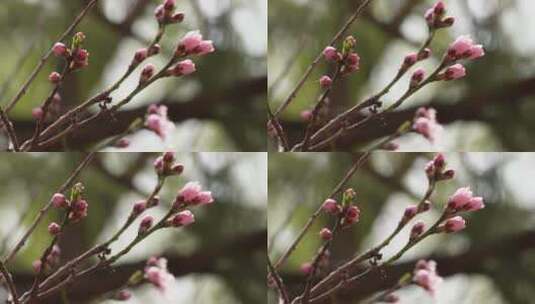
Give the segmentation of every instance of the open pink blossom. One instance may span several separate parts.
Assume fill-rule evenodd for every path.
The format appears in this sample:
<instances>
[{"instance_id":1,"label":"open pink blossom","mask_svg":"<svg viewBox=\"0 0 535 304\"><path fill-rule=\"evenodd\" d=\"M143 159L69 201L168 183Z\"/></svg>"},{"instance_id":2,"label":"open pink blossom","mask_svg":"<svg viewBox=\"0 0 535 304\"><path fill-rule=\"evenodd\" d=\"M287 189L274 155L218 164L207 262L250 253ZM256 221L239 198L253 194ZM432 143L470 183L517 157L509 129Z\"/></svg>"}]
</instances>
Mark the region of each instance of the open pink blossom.
<instances>
[{"instance_id":1,"label":"open pink blossom","mask_svg":"<svg viewBox=\"0 0 535 304\"><path fill-rule=\"evenodd\" d=\"M437 285L442 282L442 278L437 274L436 269L436 262L431 260L427 261L421 259L416 265L413 276L413 280L416 284L424 289L428 292L433 296L435 295L436 291Z\"/></svg>"}]
</instances>

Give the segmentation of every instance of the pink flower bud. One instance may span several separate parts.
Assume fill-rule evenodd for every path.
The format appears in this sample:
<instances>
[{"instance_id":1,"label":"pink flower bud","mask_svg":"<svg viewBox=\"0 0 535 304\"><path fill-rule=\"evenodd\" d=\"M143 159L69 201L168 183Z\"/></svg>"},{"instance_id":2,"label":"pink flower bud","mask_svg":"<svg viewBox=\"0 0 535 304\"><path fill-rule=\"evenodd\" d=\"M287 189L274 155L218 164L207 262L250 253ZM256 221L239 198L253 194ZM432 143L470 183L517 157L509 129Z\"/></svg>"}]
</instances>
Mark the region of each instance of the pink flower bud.
<instances>
[{"instance_id":1,"label":"pink flower bud","mask_svg":"<svg viewBox=\"0 0 535 304\"><path fill-rule=\"evenodd\" d=\"M57 42L53 47L53 49L52 49L55 56L59 57L63 57L67 56L68 52L68 48L63 43L59 42Z\"/></svg>"},{"instance_id":2,"label":"pink flower bud","mask_svg":"<svg viewBox=\"0 0 535 304\"><path fill-rule=\"evenodd\" d=\"M142 48L142 49L137 50L134 56L134 62L138 64L144 61L148 56L148 51L146 48Z\"/></svg>"},{"instance_id":3,"label":"pink flower bud","mask_svg":"<svg viewBox=\"0 0 535 304\"><path fill-rule=\"evenodd\" d=\"M176 0L165 0L163 5L165 10L170 11L174 10L176 5Z\"/></svg>"},{"instance_id":4,"label":"pink flower bud","mask_svg":"<svg viewBox=\"0 0 535 304\"><path fill-rule=\"evenodd\" d=\"M184 20L185 16L184 13L178 12L180 13L176 13L171 16L170 21L172 23L180 23Z\"/></svg>"},{"instance_id":5,"label":"pink flower bud","mask_svg":"<svg viewBox=\"0 0 535 304\"><path fill-rule=\"evenodd\" d=\"M203 40L199 45L196 50L196 54L200 56L215 52L215 48L212 41L210 40Z\"/></svg>"},{"instance_id":6,"label":"pink flower bud","mask_svg":"<svg viewBox=\"0 0 535 304\"><path fill-rule=\"evenodd\" d=\"M160 175L164 173L164 164L163 157L159 157L157 158L156 158L153 164L154 167L157 173Z\"/></svg>"},{"instance_id":7,"label":"pink flower bud","mask_svg":"<svg viewBox=\"0 0 535 304\"><path fill-rule=\"evenodd\" d=\"M390 293L383 298L383 302L388 303L399 303L400 299L397 295Z\"/></svg>"},{"instance_id":8,"label":"pink flower bud","mask_svg":"<svg viewBox=\"0 0 535 304\"><path fill-rule=\"evenodd\" d=\"M411 240L413 240L420 236L423 232L425 228L425 224L421 221L417 221L413 226L411 230L410 237Z\"/></svg>"},{"instance_id":9,"label":"pink flower bud","mask_svg":"<svg viewBox=\"0 0 535 304\"><path fill-rule=\"evenodd\" d=\"M338 53L337 49L331 46L329 46L324 49L323 54L326 60L329 61L335 61L339 60L340 57Z\"/></svg>"},{"instance_id":10,"label":"pink flower bud","mask_svg":"<svg viewBox=\"0 0 535 304\"><path fill-rule=\"evenodd\" d=\"M333 235L330 229L326 228L322 228L320 232L320 236L322 239L327 241L332 239Z\"/></svg>"},{"instance_id":11,"label":"pink flower bud","mask_svg":"<svg viewBox=\"0 0 535 304\"><path fill-rule=\"evenodd\" d=\"M48 226L48 232L52 235L56 235L60 233L61 231L61 227L57 223L53 222Z\"/></svg>"},{"instance_id":12,"label":"pink flower bud","mask_svg":"<svg viewBox=\"0 0 535 304\"><path fill-rule=\"evenodd\" d=\"M409 67L415 64L418 60L418 54L414 52L413 53L409 53L409 54L405 56L404 61L404 65L407 67Z\"/></svg>"},{"instance_id":13,"label":"pink flower bud","mask_svg":"<svg viewBox=\"0 0 535 304\"><path fill-rule=\"evenodd\" d=\"M201 34L197 31L190 31L182 38L180 42L179 47L183 47L186 53L191 53L195 51L196 49L201 43L203 39Z\"/></svg>"},{"instance_id":14,"label":"pink flower bud","mask_svg":"<svg viewBox=\"0 0 535 304\"><path fill-rule=\"evenodd\" d=\"M441 227L441 229L445 230L447 233L451 233L460 231L464 229L465 229L466 225L465 219L460 216L456 216L447 220Z\"/></svg>"},{"instance_id":15,"label":"pink flower bud","mask_svg":"<svg viewBox=\"0 0 535 304\"><path fill-rule=\"evenodd\" d=\"M153 56L159 54L161 51L161 46L158 44L153 44L148 50L147 56Z\"/></svg>"},{"instance_id":16,"label":"pink flower bud","mask_svg":"<svg viewBox=\"0 0 535 304\"><path fill-rule=\"evenodd\" d=\"M329 88L332 84L332 80L329 76L325 75L320 78L320 86L323 88Z\"/></svg>"},{"instance_id":17,"label":"pink flower bud","mask_svg":"<svg viewBox=\"0 0 535 304\"><path fill-rule=\"evenodd\" d=\"M359 221L360 217L360 209L356 206L353 205L346 209L345 220L347 224L353 224Z\"/></svg>"},{"instance_id":18,"label":"pink flower bud","mask_svg":"<svg viewBox=\"0 0 535 304\"><path fill-rule=\"evenodd\" d=\"M468 203L464 206L464 209L467 211L477 211L482 209L485 208L485 205L482 197L472 197Z\"/></svg>"},{"instance_id":19,"label":"pink flower bud","mask_svg":"<svg viewBox=\"0 0 535 304\"><path fill-rule=\"evenodd\" d=\"M210 204L214 202L214 200L210 191L201 191L201 185L197 182L188 182L179 192L177 197L177 201L182 203L194 205L203 205Z\"/></svg>"},{"instance_id":20,"label":"pink flower bud","mask_svg":"<svg viewBox=\"0 0 535 304\"><path fill-rule=\"evenodd\" d=\"M301 272L306 275L308 275L312 273L313 269L313 265L311 263L307 262L308 263L303 263L300 268Z\"/></svg>"},{"instance_id":21,"label":"pink flower bud","mask_svg":"<svg viewBox=\"0 0 535 304\"><path fill-rule=\"evenodd\" d=\"M138 234L142 234L146 232L152 227L153 223L153 217L149 215L146 215L142 220L139 226Z\"/></svg>"},{"instance_id":22,"label":"pink flower bud","mask_svg":"<svg viewBox=\"0 0 535 304\"><path fill-rule=\"evenodd\" d=\"M175 66L172 70L171 74L178 77L179 76L183 76L191 74L195 72L196 71L196 67L193 61L189 59L185 59L187 60L182 61L175 65Z\"/></svg>"},{"instance_id":23,"label":"pink flower bud","mask_svg":"<svg viewBox=\"0 0 535 304\"><path fill-rule=\"evenodd\" d=\"M131 292L130 292L126 290L121 290L115 295L114 299L120 301L125 301L129 300L132 296Z\"/></svg>"},{"instance_id":24,"label":"pink flower bud","mask_svg":"<svg viewBox=\"0 0 535 304\"><path fill-rule=\"evenodd\" d=\"M425 201L418 205L418 213L422 213L427 211L430 210L431 206L431 202L429 200L425 200Z\"/></svg>"},{"instance_id":25,"label":"pink flower bud","mask_svg":"<svg viewBox=\"0 0 535 304\"><path fill-rule=\"evenodd\" d=\"M63 194L59 193L55 193L52 197L52 205L56 208L61 208L68 207L68 203L66 198Z\"/></svg>"},{"instance_id":26,"label":"pink flower bud","mask_svg":"<svg viewBox=\"0 0 535 304\"><path fill-rule=\"evenodd\" d=\"M483 57L486 54L482 45L474 45L470 50L471 55L470 55L469 59L473 60L476 59Z\"/></svg>"},{"instance_id":27,"label":"pink flower bud","mask_svg":"<svg viewBox=\"0 0 535 304\"><path fill-rule=\"evenodd\" d=\"M157 6L154 12L155 17L158 21L159 23L163 23L165 20L165 12L164 5L162 4Z\"/></svg>"},{"instance_id":28,"label":"pink flower bud","mask_svg":"<svg viewBox=\"0 0 535 304\"><path fill-rule=\"evenodd\" d=\"M442 15L444 14L446 10L445 5L443 2L444 1L438 1L433 7L434 14L438 15Z\"/></svg>"},{"instance_id":29,"label":"pink flower bud","mask_svg":"<svg viewBox=\"0 0 535 304\"><path fill-rule=\"evenodd\" d=\"M451 169L450 170L446 170L443 174L442 173L441 180L447 180L452 179L455 175L455 171Z\"/></svg>"},{"instance_id":30,"label":"pink flower bud","mask_svg":"<svg viewBox=\"0 0 535 304\"><path fill-rule=\"evenodd\" d=\"M456 64L447 68L443 76L445 80L454 80L462 78L466 75L466 71L464 66L461 64Z\"/></svg>"},{"instance_id":31,"label":"pink flower bud","mask_svg":"<svg viewBox=\"0 0 535 304\"><path fill-rule=\"evenodd\" d=\"M165 152L163 155L163 161L166 163L170 163L174 162L175 158L175 156L173 152Z\"/></svg>"},{"instance_id":32,"label":"pink flower bud","mask_svg":"<svg viewBox=\"0 0 535 304\"><path fill-rule=\"evenodd\" d=\"M448 202L448 208L452 209L453 210L457 210L462 208L467 204L468 204L473 197L473 194L470 188L471 187L462 187L464 188L459 188L453 195L449 197Z\"/></svg>"},{"instance_id":33,"label":"pink flower bud","mask_svg":"<svg viewBox=\"0 0 535 304\"><path fill-rule=\"evenodd\" d=\"M424 60L430 57L432 52L431 49L427 48L424 49L418 53L417 58L418 61Z\"/></svg>"},{"instance_id":34,"label":"pink flower bud","mask_svg":"<svg viewBox=\"0 0 535 304\"><path fill-rule=\"evenodd\" d=\"M42 264L41 260L36 260L32 262L32 267L35 273L39 273L41 272Z\"/></svg>"},{"instance_id":35,"label":"pink flower bud","mask_svg":"<svg viewBox=\"0 0 535 304\"><path fill-rule=\"evenodd\" d=\"M174 164L171 168L171 173L175 175L179 175L183 173L184 169L184 166L181 164Z\"/></svg>"},{"instance_id":36,"label":"pink flower bud","mask_svg":"<svg viewBox=\"0 0 535 304\"><path fill-rule=\"evenodd\" d=\"M41 107L37 107L33 109L32 110L32 116L35 120L39 120L43 119L44 113L43 109Z\"/></svg>"},{"instance_id":37,"label":"pink flower bud","mask_svg":"<svg viewBox=\"0 0 535 304\"><path fill-rule=\"evenodd\" d=\"M422 68L418 68L413 74L411 78L411 87L415 87L419 85L423 80L425 76L425 72Z\"/></svg>"},{"instance_id":38,"label":"pink flower bud","mask_svg":"<svg viewBox=\"0 0 535 304\"><path fill-rule=\"evenodd\" d=\"M411 205L407 207L405 209L402 221L404 223L406 223L412 219L418 212L418 207L415 205Z\"/></svg>"},{"instance_id":39,"label":"pink flower bud","mask_svg":"<svg viewBox=\"0 0 535 304\"><path fill-rule=\"evenodd\" d=\"M194 223L195 222L195 218L193 213L192 212L188 210L183 210L185 211L180 212L171 219L171 225L175 227L185 227L190 225Z\"/></svg>"},{"instance_id":40,"label":"pink flower bud","mask_svg":"<svg viewBox=\"0 0 535 304\"><path fill-rule=\"evenodd\" d=\"M60 74L57 72L52 72L49 76L49 78L48 78L51 83L56 84L60 83L62 78L61 74Z\"/></svg>"},{"instance_id":41,"label":"pink flower bud","mask_svg":"<svg viewBox=\"0 0 535 304\"><path fill-rule=\"evenodd\" d=\"M330 198L325 200L322 206L322 210L327 213L330 214L335 215L339 213L340 211L340 207L337 202L336 200Z\"/></svg>"},{"instance_id":42,"label":"pink flower bud","mask_svg":"<svg viewBox=\"0 0 535 304\"><path fill-rule=\"evenodd\" d=\"M135 203L132 210L132 215L137 216L142 213L146 210L146 202L144 201L140 201L136 203Z\"/></svg>"},{"instance_id":43,"label":"pink flower bud","mask_svg":"<svg viewBox=\"0 0 535 304\"><path fill-rule=\"evenodd\" d=\"M474 47L474 43L472 39L468 36L459 36L453 43L452 42L448 48L448 56L449 56L454 59L459 59L463 57L466 57L467 54L471 56L471 49Z\"/></svg>"},{"instance_id":44,"label":"pink flower bud","mask_svg":"<svg viewBox=\"0 0 535 304\"><path fill-rule=\"evenodd\" d=\"M115 147L120 148L126 148L130 146L130 140L126 138L121 138L115 143Z\"/></svg>"},{"instance_id":45,"label":"pink flower bud","mask_svg":"<svg viewBox=\"0 0 535 304\"><path fill-rule=\"evenodd\" d=\"M313 113L312 110L303 110L300 114L301 117L303 121L307 122L311 121L313 117Z\"/></svg>"},{"instance_id":46,"label":"pink flower bud","mask_svg":"<svg viewBox=\"0 0 535 304\"><path fill-rule=\"evenodd\" d=\"M144 68L141 73L140 80L140 84L143 84L147 82L153 77L156 67L152 64L147 64Z\"/></svg>"}]
</instances>

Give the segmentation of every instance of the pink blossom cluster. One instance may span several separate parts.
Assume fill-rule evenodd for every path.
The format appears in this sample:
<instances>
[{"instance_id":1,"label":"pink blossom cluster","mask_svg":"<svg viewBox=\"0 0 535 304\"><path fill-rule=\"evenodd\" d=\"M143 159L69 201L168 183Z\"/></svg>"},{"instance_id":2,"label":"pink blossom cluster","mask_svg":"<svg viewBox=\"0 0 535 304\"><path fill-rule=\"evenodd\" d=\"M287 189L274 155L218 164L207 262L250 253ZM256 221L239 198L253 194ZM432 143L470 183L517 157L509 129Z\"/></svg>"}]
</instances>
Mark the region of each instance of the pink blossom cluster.
<instances>
[{"instance_id":1,"label":"pink blossom cluster","mask_svg":"<svg viewBox=\"0 0 535 304\"><path fill-rule=\"evenodd\" d=\"M144 271L144 277L147 281L153 285L159 290L164 293L171 288L175 281L175 277L168 271L167 264L167 259L163 258L151 257L147 262Z\"/></svg>"},{"instance_id":2,"label":"pink blossom cluster","mask_svg":"<svg viewBox=\"0 0 535 304\"><path fill-rule=\"evenodd\" d=\"M145 121L145 126L151 131L155 133L164 141L170 133L174 130L175 126L173 122L168 119L168 110L167 106L163 105L152 105L148 107L146 120Z\"/></svg>"},{"instance_id":3,"label":"pink blossom cluster","mask_svg":"<svg viewBox=\"0 0 535 304\"><path fill-rule=\"evenodd\" d=\"M163 3L156 7L154 14L159 23L163 25L168 24L180 23L184 20L185 16L182 12L175 12L176 8L176 0L165 0Z\"/></svg>"},{"instance_id":4,"label":"pink blossom cluster","mask_svg":"<svg viewBox=\"0 0 535 304\"><path fill-rule=\"evenodd\" d=\"M359 71L360 61L360 57L354 50L356 44L356 40L353 36L349 36L344 40L342 52L338 50L332 46L327 46L323 51L323 55L326 61L330 62L334 62L340 65L340 73L347 75L354 72ZM320 86L323 88L329 88L332 84L332 78L327 75L323 75L320 79Z\"/></svg>"},{"instance_id":5,"label":"pink blossom cluster","mask_svg":"<svg viewBox=\"0 0 535 304\"><path fill-rule=\"evenodd\" d=\"M441 153L437 153L433 159L426 164L425 169L426 174L429 179L435 181L445 180L452 179L455 175L455 171L452 169L446 169L446 161L444 155Z\"/></svg>"},{"instance_id":6,"label":"pink blossom cluster","mask_svg":"<svg viewBox=\"0 0 535 304\"><path fill-rule=\"evenodd\" d=\"M89 63L89 53L86 49L82 48L83 41L86 39L85 33L79 32L74 35L73 40L73 44L74 48L72 50L68 48L64 43L58 42L53 46L52 51L55 56L59 57L64 58L70 62L70 69L74 70L77 69L81 69L87 67ZM49 80L54 83L58 83L61 79L61 74L54 72L49 76Z\"/></svg>"},{"instance_id":7,"label":"pink blossom cluster","mask_svg":"<svg viewBox=\"0 0 535 304\"><path fill-rule=\"evenodd\" d=\"M449 27L453 25L455 21L455 18L451 16L446 16L446 7L443 1L438 1L435 5L426 11L424 16L430 29L436 29L440 28Z\"/></svg>"},{"instance_id":8,"label":"pink blossom cluster","mask_svg":"<svg viewBox=\"0 0 535 304\"><path fill-rule=\"evenodd\" d=\"M413 131L420 134L432 143L435 142L438 135L442 129L442 126L437 122L436 115L436 110L432 108L427 108L421 107L416 111L415 116L412 127Z\"/></svg>"},{"instance_id":9,"label":"pink blossom cluster","mask_svg":"<svg viewBox=\"0 0 535 304\"><path fill-rule=\"evenodd\" d=\"M88 216L87 215L88 211L88 204L86 200L79 196L72 202L68 201L66 197L61 193L55 193L52 197L51 202L53 207L58 208L65 208L69 213L69 220L73 222L77 222ZM59 233L56 226L51 224L52 227L49 226L49 231L51 234L55 234Z\"/></svg>"},{"instance_id":10,"label":"pink blossom cluster","mask_svg":"<svg viewBox=\"0 0 535 304\"><path fill-rule=\"evenodd\" d=\"M466 227L466 222L464 218L457 214L460 212L469 212L478 211L486 207L485 206L483 198L478 196L474 196L469 186L457 189L455 193L449 197L445 212L449 217L438 227L439 231L443 231L449 233L456 232L462 230Z\"/></svg>"},{"instance_id":11,"label":"pink blossom cluster","mask_svg":"<svg viewBox=\"0 0 535 304\"><path fill-rule=\"evenodd\" d=\"M413 279L414 283L423 288L433 296L435 295L438 283L439 285L442 281L442 278L438 274L436 270L436 262L432 260L427 261L423 260L419 260L416 264L413 275Z\"/></svg>"},{"instance_id":12,"label":"pink blossom cluster","mask_svg":"<svg viewBox=\"0 0 535 304\"><path fill-rule=\"evenodd\" d=\"M176 162L174 153L170 152L166 152L161 156L160 156L155 160L153 164L156 171L158 175L163 176L179 175L183 173L184 167L182 164Z\"/></svg>"}]
</instances>

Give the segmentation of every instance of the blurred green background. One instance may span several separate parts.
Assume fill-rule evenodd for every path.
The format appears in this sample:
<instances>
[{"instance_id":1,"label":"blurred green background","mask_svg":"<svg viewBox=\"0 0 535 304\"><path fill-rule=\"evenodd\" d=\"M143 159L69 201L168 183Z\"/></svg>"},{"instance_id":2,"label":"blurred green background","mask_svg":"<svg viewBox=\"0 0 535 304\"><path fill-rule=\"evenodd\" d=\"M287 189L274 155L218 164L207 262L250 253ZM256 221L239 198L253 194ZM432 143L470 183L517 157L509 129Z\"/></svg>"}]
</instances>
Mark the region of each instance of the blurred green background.
<instances>
[{"instance_id":1,"label":"blurred green background","mask_svg":"<svg viewBox=\"0 0 535 304\"><path fill-rule=\"evenodd\" d=\"M260 153L194 153L177 155L177 159L186 166L183 176L169 178L161 193L161 205L147 212L157 219L167 211L178 190L188 181L198 181L207 189L211 190L216 200L216 204L191 210L196 214L196 223L184 230L167 229L160 231L144 241L121 260L113 271L106 271L69 287L71 303L101 303L106 301L101 292L113 287L121 286L133 271L143 268L146 259L153 255L163 255L168 258L170 271L178 278L170 294L172 298L164 298L153 286L143 285L133 291L134 295L130 303L146 303L150 302L167 303L264 303L266 295L265 280L266 211L267 191L267 155ZM157 182L152 163L157 154L143 153L99 153L78 180L84 183L89 204L89 216L80 223L69 227L61 238L62 263L110 237L124 222L135 202L147 196ZM65 180L80 160L81 155L66 153L39 154L1 155L0 160L0 253L3 257L21 236L42 206ZM51 210L14 261L8 265L20 290L33 281L31 262L38 258L51 239L46 228L50 221L58 221L61 214L55 210ZM115 251L123 248L137 233L138 220L111 249ZM0 290L0 299L5 299L6 295L3 286ZM59 303L58 298L52 298L50 303Z\"/></svg>"},{"instance_id":2,"label":"blurred green background","mask_svg":"<svg viewBox=\"0 0 535 304\"><path fill-rule=\"evenodd\" d=\"M456 169L457 176L451 181L441 182L432 198L433 208L420 217L428 225L433 224L449 197L458 187L470 185L475 194L485 197L486 208L481 211L466 215L467 227L464 231L454 234L432 236L411 250L383 275L373 274L366 277L359 284L351 285L337 297L324 303L351 304L382 289L392 286L402 274L413 269L416 261L421 258L432 258L438 261L438 273L446 278L438 288L435 301L422 288L410 287L398 293L402 303L435 303L439 304L480 303L533 303L535 274L535 191L533 187L535 154L525 153L445 153L449 168ZM426 190L426 176L423 169L432 154L382 152L374 154L346 185L357 191L357 204L362 211L360 223L344 231L335 239L331 252L330 267L335 267L356 253L362 252L381 242L395 228L406 206L417 202ZM340 153L279 154L269 156L269 179L268 236L271 257L274 262L294 239L307 220L340 181L357 156ZM300 265L311 260L320 246L319 230L330 223L329 217L321 215L280 272L293 294L301 294L304 286L304 278L299 269ZM386 259L396 253L407 241L410 228L406 228L383 252ZM269 303L277 303L272 292Z\"/></svg>"},{"instance_id":3,"label":"blurred green background","mask_svg":"<svg viewBox=\"0 0 535 304\"><path fill-rule=\"evenodd\" d=\"M134 117L143 117L147 105L153 103L164 103L170 106L170 116L177 124L177 129L168 141L164 143L152 133L142 131L132 137L132 151L161 151L164 147L182 151L265 151L265 123L267 24L267 0L186 0L177 2L177 10L186 13L186 19L182 24L170 26L162 42L163 54L148 60L159 67L164 64L182 36L188 31L198 29L204 34L205 39L213 40L217 50L213 55L195 59L199 71L190 77L160 81L135 98L120 117L119 121L94 125L88 130L79 132L68 141L67 149L78 149L102 139L104 135L120 132ZM86 46L91 54L89 68L71 77L62 92L64 110L77 104L107 87L123 74L137 49L146 46L158 29L152 13L161 0L101 0L77 28L87 34ZM3 55L0 59L0 103L5 106L36 65L39 59L80 12L87 0L3 0L0 4L0 51ZM47 80L48 73L57 68L58 60L51 58L11 115L22 138L32 135L33 124L30 114L32 108L40 104L52 88ZM113 96L123 98L137 85L139 72L135 72Z\"/></svg>"},{"instance_id":4,"label":"blurred green background","mask_svg":"<svg viewBox=\"0 0 535 304\"><path fill-rule=\"evenodd\" d=\"M483 59L467 63L467 78L453 82L432 84L412 97L400 108L398 113L389 117L386 124L376 124L359 132L355 132L340 140L336 148L345 150L361 148L363 144L392 132L404 121L412 118L416 108L422 105L433 105L438 111L438 120L446 126L440 141L433 146L415 134L406 136L399 142L403 151L533 151L535 144L532 134L535 130L535 123L532 118L535 112L535 36L531 29L535 27L535 20L532 13L535 9L535 2L530 0L445 0L449 15L456 16L456 22L452 28L441 30L432 45L434 56L422 65L429 72L440 59L448 44L458 36L466 34L485 46L487 54ZM427 29L423 14L436 0L403 0L395 1L373 0L366 10L348 32L357 38L357 51L361 57L361 70L336 86L331 99L332 111L338 113L383 88L395 74L406 54L415 50L426 39ZM309 0L273 0L269 6L269 99L273 108L277 107L288 95L311 62L320 53L362 0L325 1ZM319 95L318 79L328 71L328 65L322 61L306 83L295 100L282 117L282 123L287 129L290 139L294 142L303 136L303 123L299 115L301 111L312 108ZM410 76L406 76L384 99L386 105L390 104L406 90Z\"/></svg>"}]
</instances>

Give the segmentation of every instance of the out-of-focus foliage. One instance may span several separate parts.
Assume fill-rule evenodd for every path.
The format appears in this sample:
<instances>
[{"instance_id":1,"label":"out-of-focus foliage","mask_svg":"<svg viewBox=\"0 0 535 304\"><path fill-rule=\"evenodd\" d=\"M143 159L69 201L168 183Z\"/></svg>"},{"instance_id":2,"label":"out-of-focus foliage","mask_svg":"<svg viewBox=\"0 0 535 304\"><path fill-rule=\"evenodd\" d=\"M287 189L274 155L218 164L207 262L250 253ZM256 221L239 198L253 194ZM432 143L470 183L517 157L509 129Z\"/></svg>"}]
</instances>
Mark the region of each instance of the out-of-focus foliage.
<instances>
[{"instance_id":1,"label":"out-of-focus foliage","mask_svg":"<svg viewBox=\"0 0 535 304\"><path fill-rule=\"evenodd\" d=\"M535 2L528 0L445 0L449 15L456 16L456 22L452 28L440 31L432 45L434 58L422 65L429 72L441 57L448 44L460 35L467 34L485 46L487 55L483 59L467 63L468 77L458 81L433 84L409 99L401 109L411 108L432 102L443 109L438 115L439 121L448 123L442 140L434 147L415 135L408 136L400 142L402 150L413 151L445 150L450 151L532 151L535 147L531 134L535 131L535 125L532 118L535 111L534 100L535 36L527 29L535 26L531 13L535 8ZM349 107L383 88L395 74L406 53L415 50L425 39L428 30L422 14L436 1L428 0L413 0L393 1L373 0L367 9L348 32L357 38L357 50L361 56L361 68L358 73L337 85L331 100L332 108L338 112ZM270 86L282 75L282 80L271 91L269 99L274 108L283 101L312 61L328 43L361 1L346 0L333 3L329 1L294 0L269 1L269 80ZM318 98L320 88L318 82L320 76L328 71L328 65L321 62L283 117L291 135L296 132L296 125L302 122L299 114L302 110L311 108ZM383 100L387 105L404 92L409 80L407 75ZM356 143L354 148L361 147Z\"/></svg>"},{"instance_id":2,"label":"out-of-focus foliage","mask_svg":"<svg viewBox=\"0 0 535 304\"><path fill-rule=\"evenodd\" d=\"M185 165L185 171L182 176L169 178L161 193L161 205L147 212L157 218L163 216L179 189L188 181L198 181L207 189L211 190L216 200L213 205L192 210L196 216L196 223L186 229L168 229L159 232L147 239L121 260L121 264L142 261L153 255L184 256L199 254L217 254L218 250L247 236L261 234L266 228L266 176L267 160L265 155L260 153L199 153L195 154L178 154L177 159ZM79 224L67 227L60 244L64 260L77 255L99 242L110 237L126 219L134 203L146 197L157 182L152 163L157 154L125 153L100 153L79 179L85 185L89 210L89 216ZM21 236L40 209L68 176L80 159L79 154L60 153L48 154L2 155L0 162L0 238L7 248L0 248L2 257ZM260 303L265 300L265 249L261 248L248 248L215 261L215 269L210 270L202 269L179 277L172 293L181 295L171 303ZM31 264L48 244L50 237L46 228L50 221L58 221L61 215L57 210L51 210L10 267L16 278L22 273L31 273ZM145 303L151 299L158 299L169 304L154 289L146 287L135 290L133 303ZM115 251L122 249L136 235L138 222L111 248ZM24 219L20 224L17 220L24 214ZM2 289L0 298L6 296Z\"/></svg>"},{"instance_id":3,"label":"out-of-focus foliage","mask_svg":"<svg viewBox=\"0 0 535 304\"><path fill-rule=\"evenodd\" d=\"M178 1L178 10L186 13L186 19L182 24L170 26L162 42L163 54L149 60L157 66L163 66L182 36L188 31L199 29L206 39L213 40L218 52L196 60L198 73L182 79L167 79L157 83L135 99L127 108L131 109L157 102L185 103L197 96L206 96L214 101L209 108L192 104L187 112L192 114L171 113L171 117L177 117L178 128L171 141L167 144L184 151L216 150L229 151L265 151L265 85L260 85L266 77L266 23L267 5L265 0L246 1L240 0L219 1L207 0ZM79 103L115 82L124 72L137 49L146 46L158 29L153 12L159 0L102 0L85 18L77 29L86 33L87 37L86 45L91 54L89 68L71 77L61 93L67 109ZM40 1L22 0L7 0L0 3L0 50L3 55L0 61L0 86L6 81L10 81L6 91L0 93L0 102L3 106L11 99L45 52L74 19L83 7L85 0L54 0ZM51 58L30 89L11 114L16 127L29 128L31 109L41 103L50 91L50 85L47 80L48 73L57 68L58 60ZM150 132L142 132L134 137L133 147L137 151L153 151L162 150L162 143ZM135 73L113 96L124 97L137 85L139 71ZM137 13L130 26L124 24L126 17L141 3L145 3L144 8ZM31 50L26 54L29 45Z\"/></svg>"},{"instance_id":4,"label":"out-of-focus foliage","mask_svg":"<svg viewBox=\"0 0 535 304\"><path fill-rule=\"evenodd\" d=\"M498 244L503 240L535 230L535 192L532 185L535 155L518 153L445 153L449 167L456 170L455 180L440 183L432 198L433 206L430 212L423 215L421 219L429 225L436 219L450 195L459 187L470 185L475 194L485 197L486 207L482 211L466 215L467 229L457 234L437 235L431 237L407 253L401 261L411 261L432 255L453 257L469 250L473 252L489 244ZM380 242L395 228L406 206L420 199L426 188L425 164L434 155L411 153L385 153L374 154L349 182L347 186L356 189L358 206L361 210L361 221L352 228L340 234L333 244L331 265L335 267L352 255L363 251ZM294 239L307 220L339 182L352 164L352 155L340 153L309 153L305 154L271 154L269 160L269 177L268 234L271 250L270 254L275 260ZM531 283L534 279L535 250L533 243L525 240L523 244L509 243L502 251L506 253L488 253L493 257L480 260L478 265L470 265L469 275L462 271L448 277L439 289L435 303L479 303L493 298L495 303L530 303L535 291ZM319 230L330 222L329 216L321 215L280 273L291 276L289 286L302 293L302 284L298 283L300 265L311 260L320 246ZM422 289L412 288L400 293L403 303L427 303L432 301ZM410 229L406 228L383 253L386 258L394 254L406 243ZM448 269L449 265L439 265L439 269ZM336 303L356 303L340 301Z\"/></svg>"}]
</instances>

